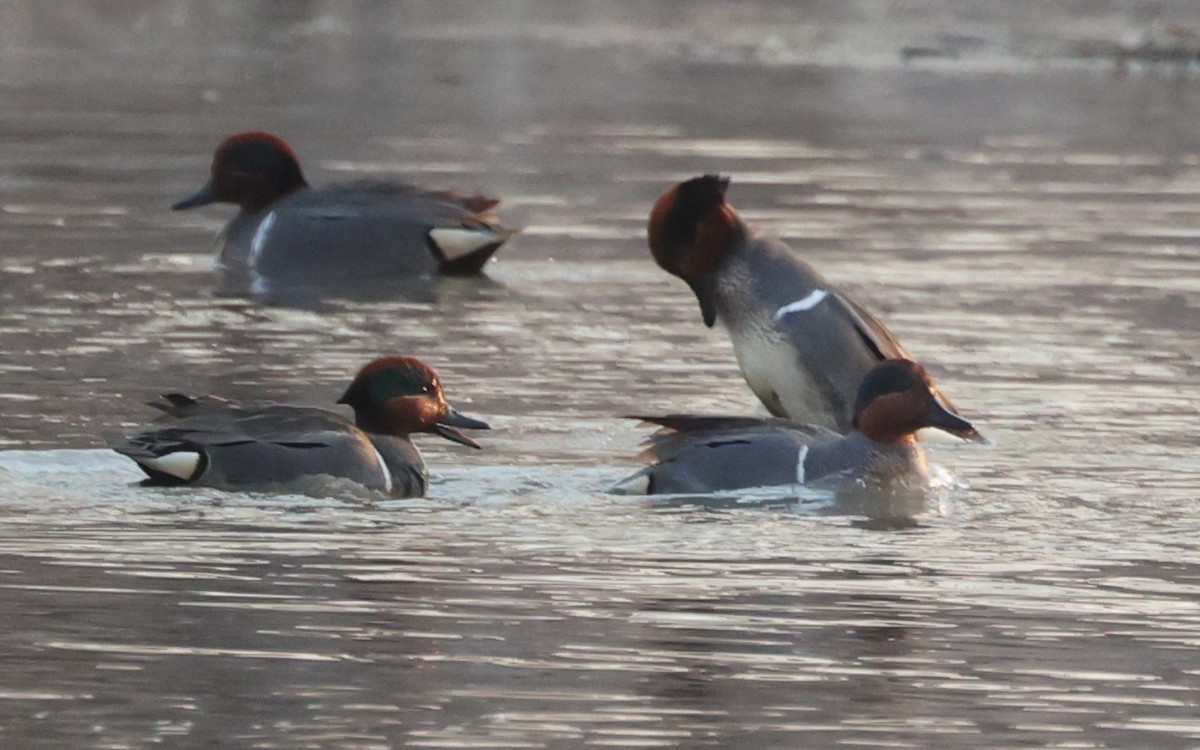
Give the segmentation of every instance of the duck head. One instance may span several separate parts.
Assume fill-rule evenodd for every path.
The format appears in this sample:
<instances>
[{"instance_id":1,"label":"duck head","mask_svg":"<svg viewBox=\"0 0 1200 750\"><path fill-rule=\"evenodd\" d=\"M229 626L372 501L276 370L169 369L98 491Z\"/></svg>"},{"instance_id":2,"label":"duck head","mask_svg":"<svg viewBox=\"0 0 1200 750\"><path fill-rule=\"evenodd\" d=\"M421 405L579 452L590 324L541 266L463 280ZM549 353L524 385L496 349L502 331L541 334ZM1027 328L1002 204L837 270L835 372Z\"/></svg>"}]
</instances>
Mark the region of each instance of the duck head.
<instances>
[{"instance_id":1,"label":"duck head","mask_svg":"<svg viewBox=\"0 0 1200 750\"><path fill-rule=\"evenodd\" d=\"M218 202L235 203L245 212L259 211L280 198L307 186L295 152L284 140L270 133L259 131L246 131L229 136L218 147L213 158L210 179L199 191L171 205L172 210L182 210Z\"/></svg>"},{"instance_id":2,"label":"duck head","mask_svg":"<svg viewBox=\"0 0 1200 750\"><path fill-rule=\"evenodd\" d=\"M730 250L745 234L744 226L734 210L724 200L730 178L708 174L679 183L662 194L655 203L650 215L648 227L648 243L654 259L661 268L685 281L697 296L705 324L711 328L716 321L715 284L714 273Z\"/></svg>"},{"instance_id":3,"label":"duck head","mask_svg":"<svg viewBox=\"0 0 1200 750\"><path fill-rule=\"evenodd\" d=\"M864 378L857 392L853 427L877 443L894 443L913 438L914 433L920 429L930 427L938 428L968 441L983 442L983 438L970 423L955 413L938 398L930 374L919 364L905 359L886 359L874 366Z\"/></svg>"},{"instance_id":4,"label":"duck head","mask_svg":"<svg viewBox=\"0 0 1200 750\"><path fill-rule=\"evenodd\" d=\"M368 432L405 437L415 432L431 432L457 443L478 449L479 445L456 428L491 429L487 423L464 415L453 409L447 402L438 377L434 370L415 358L392 356L376 359L362 368L338 403L348 405L354 410L356 425Z\"/></svg>"}]
</instances>

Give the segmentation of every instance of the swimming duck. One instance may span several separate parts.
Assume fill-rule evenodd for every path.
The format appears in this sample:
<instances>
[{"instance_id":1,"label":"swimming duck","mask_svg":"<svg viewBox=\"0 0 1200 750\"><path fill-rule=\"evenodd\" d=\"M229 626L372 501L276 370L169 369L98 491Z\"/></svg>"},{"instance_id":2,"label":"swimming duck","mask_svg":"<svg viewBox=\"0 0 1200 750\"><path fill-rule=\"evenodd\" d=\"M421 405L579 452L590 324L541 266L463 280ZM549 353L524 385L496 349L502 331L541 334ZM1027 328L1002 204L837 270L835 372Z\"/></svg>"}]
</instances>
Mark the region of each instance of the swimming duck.
<instances>
[{"instance_id":1,"label":"swimming duck","mask_svg":"<svg viewBox=\"0 0 1200 750\"><path fill-rule=\"evenodd\" d=\"M983 441L971 423L956 414L937 396L930 376L922 365L903 359L887 359L875 365L864 377L856 393L852 431L845 436L821 426L800 424L777 418L737 417L713 417L684 415L632 417L664 427L652 436L646 452L655 462L619 483L614 490L627 494L697 494L765 486L805 484L826 480L853 480L885 484L905 479L925 479L928 462L914 435L918 429L935 427L970 441Z\"/></svg>"},{"instance_id":2,"label":"swimming duck","mask_svg":"<svg viewBox=\"0 0 1200 750\"><path fill-rule=\"evenodd\" d=\"M150 405L166 413L160 425L132 437L113 449L135 461L147 476L146 485L200 485L226 489L278 486L311 476L325 475L347 479L397 498L423 496L428 481L423 459L409 437L414 432L430 432L477 450L481 446L458 429L490 429L486 423L457 412L447 404L438 375L415 357L381 357L362 367L339 401L354 410L354 420L324 409L284 405L244 405L210 396L195 398L176 393L166 394Z\"/></svg>"},{"instance_id":3,"label":"swimming duck","mask_svg":"<svg viewBox=\"0 0 1200 750\"><path fill-rule=\"evenodd\" d=\"M290 284L314 284L397 275L475 274L514 232L498 224L489 212L500 201L481 195L464 195L448 190L428 190L397 182L368 180L311 188L290 145L274 134L253 130L229 136L218 146L212 162L210 179L201 189L171 206L177 211L220 202L238 204L240 211L223 230L223 246L219 259L224 268Z\"/></svg>"},{"instance_id":4,"label":"swimming duck","mask_svg":"<svg viewBox=\"0 0 1200 750\"><path fill-rule=\"evenodd\" d=\"M730 334L742 374L755 394L773 416L818 425L844 433L853 428L855 389L875 363L890 358L912 359L909 353L882 322L827 281L809 265L795 257L783 242L752 230L725 200L729 179L711 173L674 185L656 201L648 223L648 243L657 265L686 282L698 298L704 323L711 328L719 318ZM934 392L952 409L952 403L933 386Z\"/></svg>"}]
</instances>

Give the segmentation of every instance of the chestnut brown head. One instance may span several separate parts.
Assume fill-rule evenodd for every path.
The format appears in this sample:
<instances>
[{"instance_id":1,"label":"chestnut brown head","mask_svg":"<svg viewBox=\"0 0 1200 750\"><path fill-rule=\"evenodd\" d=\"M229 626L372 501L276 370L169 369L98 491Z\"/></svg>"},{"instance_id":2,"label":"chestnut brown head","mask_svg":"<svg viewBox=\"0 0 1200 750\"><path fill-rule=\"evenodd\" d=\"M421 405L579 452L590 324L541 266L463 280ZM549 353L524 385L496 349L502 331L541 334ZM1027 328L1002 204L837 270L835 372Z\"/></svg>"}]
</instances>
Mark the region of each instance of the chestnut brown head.
<instances>
[{"instance_id":1,"label":"chestnut brown head","mask_svg":"<svg viewBox=\"0 0 1200 750\"><path fill-rule=\"evenodd\" d=\"M937 397L931 377L921 364L903 359L886 359L874 366L864 378L857 392L853 427L875 442L892 443L908 439L918 430L928 427L938 428L967 440L978 441L982 439L971 423L956 414Z\"/></svg>"},{"instance_id":2,"label":"chestnut brown head","mask_svg":"<svg viewBox=\"0 0 1200 750\"><path fill-rule=\"evenodd\" d=\"M218 146L212 161L210 180L194 194L172 205L172 210L182 210L218 202L234 203L247 213L261 210L280 198L307 186L295 152L284 140L270 133L259 131L246 131L229 136Z\"/></svg>"},{"instance_id":3,"label":"chestnut brown head","mask_svg":"<svg viewBox=\"0 0 1200 750\"><path fill-rule=\"evenodd\" d=\"M716 312L711 285L711 275L720 265L735 243L743 238L745 230L735 211L724 201L730 178L709 174L682 182L670 188L659 197L651 211L648 227L648 242L652 255L659 266L688 283L700 303L705 324L711 327L715 323Z\"/></svg>"},{"instance_id":4,"label":"chestnut brown head","mask_svg":"<svg viewBox=\"0 0 1200 750\"><path fill-rule=\"evenodd\" d=\"M456 428L477 429L490 429L486 423L459 413L447 403L439 378L433 369L419 360L409 357L390 356L376 359L360 370L338 403L347 404L354 410L356 424L368 432L405 437L415 432L431 432L452 441L478 449L480 445Z\"/></svg>"}]
</instances>

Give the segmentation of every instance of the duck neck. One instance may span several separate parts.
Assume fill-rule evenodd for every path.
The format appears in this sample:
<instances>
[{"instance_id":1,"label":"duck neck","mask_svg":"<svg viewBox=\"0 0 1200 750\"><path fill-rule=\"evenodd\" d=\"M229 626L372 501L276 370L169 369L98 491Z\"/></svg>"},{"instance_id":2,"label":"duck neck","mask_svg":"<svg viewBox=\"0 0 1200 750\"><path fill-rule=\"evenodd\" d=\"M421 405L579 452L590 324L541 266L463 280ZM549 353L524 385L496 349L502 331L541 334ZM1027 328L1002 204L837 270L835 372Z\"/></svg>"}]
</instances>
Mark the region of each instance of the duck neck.
<instances>
[{"instance_id":1,"label":"duck neck","mask_svg":"<svg viewBox=\"0 0 1200 750\"><path fill-rule=\"evenodd\" d=\"M871 439L858 433L870 447L871 457L864 466L866 475L880 481L888 481L905 475L924 474L927 468L927 462L924 452L918 444L915 434L910 432L886 442Z\"/></svg>"},{"instance_id":2,"label":"duck neck","mask_svg":"<svg viewBox=\"0 0 1200 750\"><path fill-rule=\"evenodd\" d=\"M308 184L302 180L298 183L291 183L278 186L268 191L264 191L246 198L240 202L240 207L244 214L259 214L274 206L277 202L309 188Z\"/></svg>"},{"instance_id":3,"label":"duck neck","mask_svg":"<svg viewBox=\"0 0 1200 750\"><path fill-rule=\"evenodd\" d=\"M789 253L786 247L773 238L744 234L741 240L732 247L715 272L718 305L731 325L749 325L774 327L779 322L773 318L781 306L803 300L814 291L814 282L820 287L824 281Z\"/></svg>"},{"instance_id":4,"label":"duck neck","mask_svg":"<svg viewBox=\"0 0 1200 750\"><path fill-rule=\"evenodd\" d=\"M857 430L843 437L829 442L813 445L806 457L805 466L809 481L830 475L845 473L878 481L885 481L924 470L926 464L923 452L913 436L895 442L883 443L872 440Z\"/></svg>"},{"instance_id":5,"label":"duck neck","mask_svg":"<svg viewBox=\"0 0 1200 750\"><path fill-rule=\"evenodd\" d=\"M427 471L419 450L408 438L374 433L371 437L372 443L387 467L392 479L392 495L396 497L412 497L424 495L428 479Z\"/></svg>"},{"instance_id":6,"label":"duck neck","mask_svg":"<svg viewBox=\"0 0 1200 750\"><path fill-rule=\"evenodd\" d=\"M399 420L387 410L363 410L355 409L355 423L358 428L373 435L387 436L407 441L412 431L406 420Z\"/></svg>"}]
</instances>

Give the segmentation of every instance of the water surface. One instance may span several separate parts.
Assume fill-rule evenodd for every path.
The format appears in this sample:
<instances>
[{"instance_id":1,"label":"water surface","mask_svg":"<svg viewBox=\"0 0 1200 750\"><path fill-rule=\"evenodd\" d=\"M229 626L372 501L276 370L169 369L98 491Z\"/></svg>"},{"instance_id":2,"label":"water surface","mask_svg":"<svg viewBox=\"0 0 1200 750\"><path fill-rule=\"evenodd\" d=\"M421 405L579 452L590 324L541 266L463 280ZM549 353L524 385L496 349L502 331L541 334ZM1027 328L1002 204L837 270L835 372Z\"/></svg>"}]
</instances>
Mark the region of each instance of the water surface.
<instances>
[{"instance_id":1,"label":"water surface","mask_svg":"<svg viewBox=\"0 0 1200 750\"><path fill-rule=\"evenodd\" d=\"M1059 4L1050 10L1023 3L633 3L145 3L9 4L3 26L0 133L0 594L0 745L25 748L258 747L1195 747L1200 741L1200 577L1195 334L1200 322L1200 100L1187 30L1200 25L1191 3ZM690 291L651 264L642 236L649 204L670 182L708 170L731 174L733 204L882 315L994 443L987 448L932 442L933 461L952 477L905 526L870 524L865 511L817 494L783 502L652 503L604 492L634 468L642 428L619 414L660 411L758 413L723 332L704 329ZM222 294L210 259L228 210L166 211L203 180L212 149L224 134L251 126L279 131L296 145L314 182L398 172L420 182L503 195L502 216L524 229L481 278L408 284L360 299L267 300ZM416 355L436 366L454 403L494 424L481 454L422 439L435 481L427 499L395 502L334 489L324 495L264 495L137 488L138 471L103 446L151 416L141 404L163 389L330 404L365 360L390 351Z\"/></svg>"}]
</instances>

